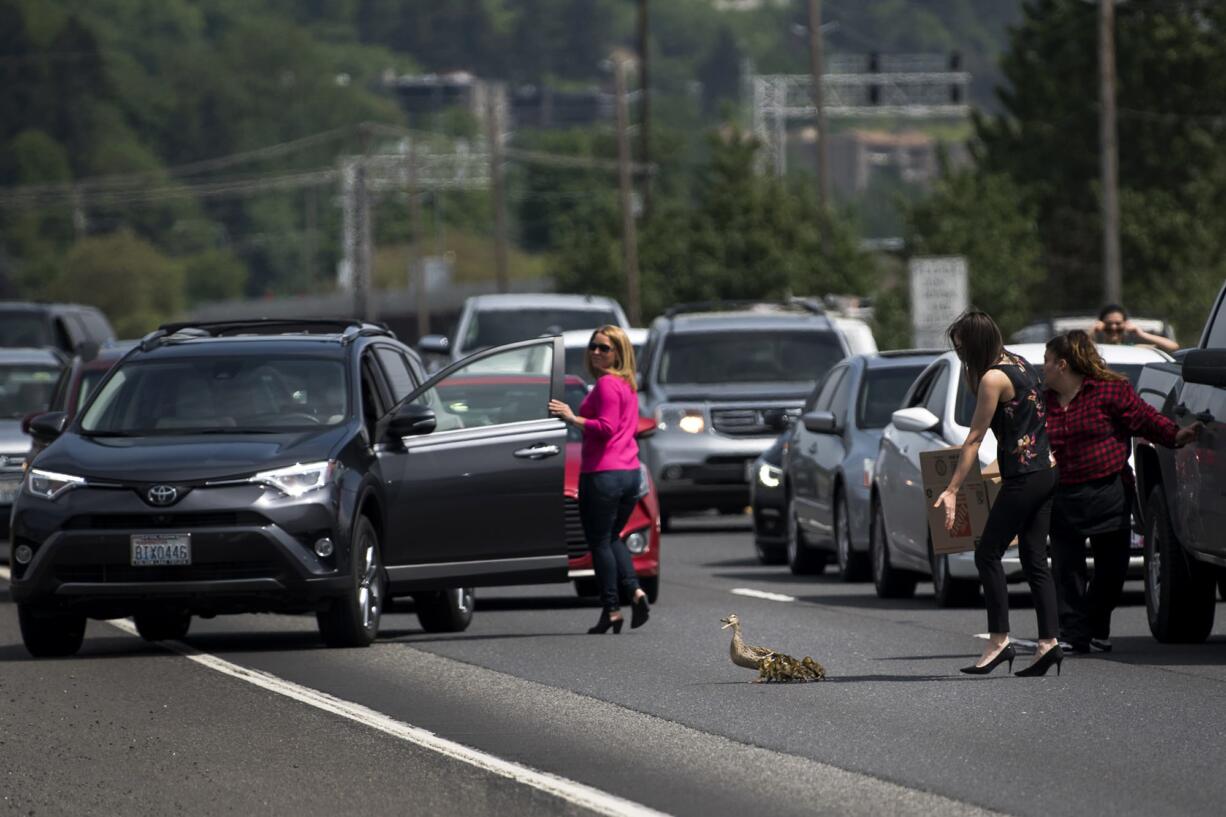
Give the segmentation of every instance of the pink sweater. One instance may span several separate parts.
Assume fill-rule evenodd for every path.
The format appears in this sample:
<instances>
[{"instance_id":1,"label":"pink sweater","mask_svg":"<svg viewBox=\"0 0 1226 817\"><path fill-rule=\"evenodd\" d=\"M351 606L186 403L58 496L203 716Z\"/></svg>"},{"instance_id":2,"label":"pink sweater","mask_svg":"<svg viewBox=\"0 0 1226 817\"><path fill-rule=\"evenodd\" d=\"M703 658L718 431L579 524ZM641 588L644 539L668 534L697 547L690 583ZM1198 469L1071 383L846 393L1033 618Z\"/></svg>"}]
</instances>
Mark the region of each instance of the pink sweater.
<instances>
[{"instance_id":1,"label":"pink sweater","mask_svg":"<svg viewBox=\"0 0 1226 817\"><path fill-rule=\"evenodd\" d=\"M638 401L635 393L625 381L614 375L605 375L598 378L595 386L582 402L578 415L585 418L581 451L581 473L616 470L639 469L638 448L635 438L638 421Z\"/></svg>"}]
</instances>

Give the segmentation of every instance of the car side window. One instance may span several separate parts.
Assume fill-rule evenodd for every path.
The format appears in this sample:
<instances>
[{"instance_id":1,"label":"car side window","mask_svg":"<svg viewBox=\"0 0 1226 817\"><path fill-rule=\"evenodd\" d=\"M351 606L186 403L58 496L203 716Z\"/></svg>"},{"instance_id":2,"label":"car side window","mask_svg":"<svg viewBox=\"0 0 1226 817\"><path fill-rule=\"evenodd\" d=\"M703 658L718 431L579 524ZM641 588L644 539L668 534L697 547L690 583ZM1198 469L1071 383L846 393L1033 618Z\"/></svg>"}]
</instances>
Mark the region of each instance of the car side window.
<instances>
[{"instance_id":1,"label":"car side window","mask_svg":"<svg viewBox=\"0 0 1226 817\"><path fill-rule=\"evenodd\" d=\"M924 402L924 406L938 418L944 420L950 376L949 372L950 366L942 366L940 374L935 379Z\"/></svg>"},{"instance_id":2,"label":"car side window","mask_svg":"<svg viewBox=\"0 0 1226 817\"><path fill-rule=\"evenodd\" d=\"M530 347L519 347L482 356L454 370L413 400L434 409L436 416L436 432L538 420L549 418L548 406L552 384L553 342L549 340ZM525 348L535 365L525 368Z\"/></svg>"},{"instance_id":3,"label":"car side window","mask_svg":"<svg viewBox=\"0 0 1226 817\"><path fill-rule=\"evenodd\" d=\"M827 377L821 389L814 406L814 410L825 411L830 410L835 394L842 382L846 371L842 366L831 371Z\"/></svg>"},{"instance_id":4,"label":"car side window","mask_svg":"<svg viewBox=\"0 0 1226 817\"><path fill-rule=\"evenodd\" d=\"M385 387L381 384L375 364L372 358L369 354L363 357L361 368L361 402L363 422L369 439L373 441L376 437L376 425L386 412L388 408Z\"/></svg>"},{"instance_id":5,"label":"car side window","mask_svg":"<svg viewBox=\"0 0 1226 817\"><path fill-rule=\"evenodd\" d=\"M410 394L417 385L409 368L407 360L403 354L397 350L389 347L380 346L375 349L375 354L387 378L388 384L391 390L393 403L398 403Z\"/></svg>"},{"instance_id":6,"label":"car side window","mask_svg":"<svg viewBox=\"0 0 1226 817\"><path fill-rule=\"evenodd\" d=\"M937 370L933 369L922 375L920 380L916 383L908 398L906 400L905 408L911 408L924 405L928 397L937 374Z\"/></svg>"},{"instance_id":7,"label":"car side window","mask_svg":"<svg viewBox=\"0 0 1226 817\"><path fill-rule=\"evenodd\" d=\"M1213 319L1206 337L1206 348L1226 348L1226 299L1223 299Z\"/></svg>"},{"instance_id":8,"label":"car side window","mask_svg":"<svg viewBox=\"0 0 1226 817\"><path fill-rule=\"evenodd\" d=\"M846 369L840 379L831 399L829 409L841 422L845 419L847 411L848 393L852 378Z\"/></svg>"}]
</instances>

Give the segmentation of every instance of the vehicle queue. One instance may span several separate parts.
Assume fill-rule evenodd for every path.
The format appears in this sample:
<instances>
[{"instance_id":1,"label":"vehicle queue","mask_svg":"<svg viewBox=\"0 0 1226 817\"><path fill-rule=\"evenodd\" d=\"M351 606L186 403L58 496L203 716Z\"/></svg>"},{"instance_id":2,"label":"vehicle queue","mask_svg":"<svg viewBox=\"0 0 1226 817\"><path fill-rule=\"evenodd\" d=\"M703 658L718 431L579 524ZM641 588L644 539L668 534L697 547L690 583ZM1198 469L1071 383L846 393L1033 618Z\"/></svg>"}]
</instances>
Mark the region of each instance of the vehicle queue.
<instances>
[{"instance_id":1,"label":"vehicle queue","mask_svg":"<svg viewBox=\"0 0 1226 817\"><path fill-rule=\"evenodd\" d=\"M366 644L377 634L379 613L392 594L413 595L426 629L459 631L471 620L473 586L571 579L582 596L594 593L591 564L575 514L577 438L546 440L551 422L539 405L552 397L577 405L589 387L565 360L566 342L531 337L573 334L585 311L625 324L621 308L584 297L570 315L565 296L552 296L545 327L527 326L524 296L504 314L496 297L484 296L468 316L466 344L477 350L431 376L418 351L456 354L446 338L433 337L414 351L383 330L360 322L249 322L166 326L136 344L83 344L41 406L22 411L38 452L25 463L22 499L38 508L80 488L127 489L138 497L127 520L105 519L112 565L94 564L80 548L82 526L96 517L66 512L11 546L16 600L24 601L23 634L35 654L64 654L78 647L85 615L134 614L145 637L182 636L192 614L299 608L317 613L325 642ZM845 582L871 578L881 597L910 596L920 580L932 579L938 606L966 605L978 599L978 581L968 554L938 555L932 549L918 469L919 452L957 445L966 437L973 400L953 352L915 350L877 352L866 324L804 298L777 303L718 302L675 306L638 336L643 495L621 535L652 603L660 595L660 534L678 513L752 511L754 553L765 564L785 562L795 574L820 573L832 562ZM156 504L155 487L207 496L210 488L257 484L249 501L275 506L324 486L355 449L368 448L357 473L392 463L396 449L445 452L448 437L529 463L541 484L558 476L557 502L522 508L524 472L503 469L518 486L483 481L481 499L502 501L509 535L499 548L482 542L481 530L456 531L471 484L448 478L443 455L428 489L398 464L397 494L329 517L312 531L288 526L274 558L208 557L210 532ZM320 435L332 428L350 429L319 448L322 477L293 456L260 454L260 446L241 445L246 462L132 480L130 462L106 480L108 437L196 437L193 450L222 445L241 435ZM161 347L213 362L183 375L183 393L167 393L164 378L141 394L140 359ZM303 337L361 349L338 385L322 369L303 368L289 350ZM1165 352L1142 346L1104 346L1107 363L1135 383L1143 365L1171 361ZM229 580L224 563L262 585L240 599L208 593L208 578ZM407 551L390 531L403 524L430 531L431 553ZM389 509L416 488L432 495L417 517ZM287 353L282 366L235 363L269 350ZM257 336L265 342L230 358L224 339L250 343ZM1028 361L1042 360L1041 345L1008 347ZM1010 580L1020 577L1014 550L1004 561ZM1137 534L1132 569L1140 571L1142 537ZM983 466L993 460L994 440L981 447ZM310 592L281 592L295 581Z\"/></svg>"}]
</instances>

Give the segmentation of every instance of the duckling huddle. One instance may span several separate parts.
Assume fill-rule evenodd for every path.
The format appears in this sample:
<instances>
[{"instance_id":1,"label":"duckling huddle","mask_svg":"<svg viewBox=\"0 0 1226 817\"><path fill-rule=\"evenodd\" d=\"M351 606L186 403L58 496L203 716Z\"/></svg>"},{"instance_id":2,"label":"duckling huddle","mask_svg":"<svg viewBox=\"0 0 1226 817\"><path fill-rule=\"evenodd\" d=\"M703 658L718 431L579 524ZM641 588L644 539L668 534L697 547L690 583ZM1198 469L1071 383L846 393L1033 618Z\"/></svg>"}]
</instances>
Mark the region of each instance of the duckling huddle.
<instances>
[{"instance_id":1,"label":"duckling huddle","mask_svg":"<svg viewBox=\"0 0 1226 817\"><path fill-rule=\"evenodd\" d=\"M824 680L827 676L823 666L808 656L799 660L774 650L746 644L742 638L739 617L734 613L721 620L723 629L733 628L732 639L730 647L730 656L733 663L744 668L757 669L759 674L755 682L804 682Z\"/></svg>"}]
</instances>

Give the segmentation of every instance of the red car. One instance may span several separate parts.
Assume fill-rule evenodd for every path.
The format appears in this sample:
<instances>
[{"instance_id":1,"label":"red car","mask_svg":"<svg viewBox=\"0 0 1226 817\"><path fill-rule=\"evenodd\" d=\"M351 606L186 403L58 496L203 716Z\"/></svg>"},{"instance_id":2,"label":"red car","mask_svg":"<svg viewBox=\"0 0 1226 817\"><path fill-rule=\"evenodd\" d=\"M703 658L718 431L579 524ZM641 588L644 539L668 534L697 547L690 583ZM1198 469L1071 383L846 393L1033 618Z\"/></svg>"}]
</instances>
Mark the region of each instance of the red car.
<instances>
[{"instance_id":1,"label":"red car","mask_svg":"<svg viewBox=\"0 0 1226 817\"><path fill-rule=\"evenodd\" d=\"M100 346L93 344L83 344L78 354L74 356L62 373L55 387L48 410L52 412L61 411L66 413L66 424L72 421L91 395L94 388L117 362L135 345L135 341L119 341ZM46 443L35 438L25 462L30 462ZM24 427L34 415L23 420L23 430L28 430Z\"/></svg>"}]
</instances>

